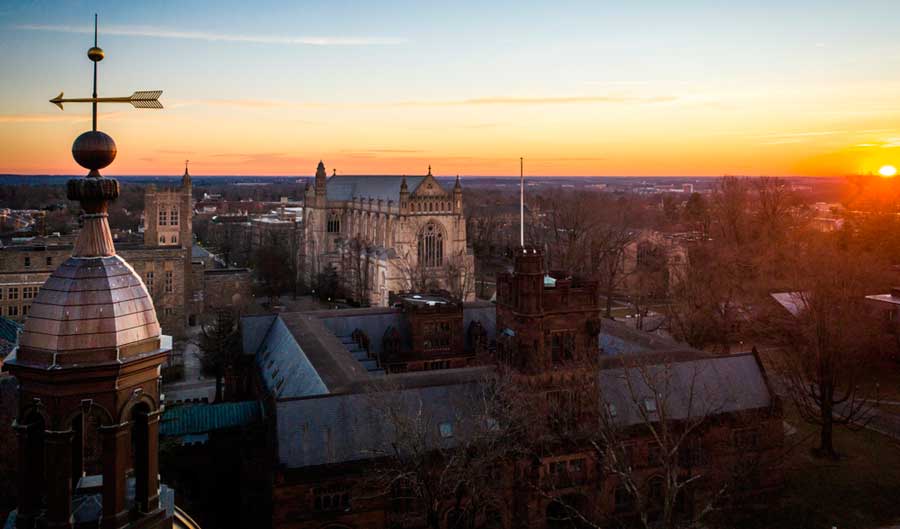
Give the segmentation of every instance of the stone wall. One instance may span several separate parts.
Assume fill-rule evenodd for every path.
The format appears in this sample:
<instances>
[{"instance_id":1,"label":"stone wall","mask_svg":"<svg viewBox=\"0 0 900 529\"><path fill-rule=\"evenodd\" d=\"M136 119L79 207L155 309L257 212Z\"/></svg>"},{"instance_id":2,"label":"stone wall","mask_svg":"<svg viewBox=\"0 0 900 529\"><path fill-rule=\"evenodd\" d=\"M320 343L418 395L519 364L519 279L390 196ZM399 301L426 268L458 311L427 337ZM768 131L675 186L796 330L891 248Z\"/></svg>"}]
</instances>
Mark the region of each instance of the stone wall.
<instances>
[{"instance_id":1,"label":"stone wall","mask_svg":"<svg viewBox=\"0 0 900 529\"><path fill-rule=\"evenodd\" d=\"M219 269L205 270L203 274L204 312L215 312L222 309L231 308L240 311L253 301L252 286L252 278L250 270L245 268L230 269Z\"/></svg>"}]
</instances>

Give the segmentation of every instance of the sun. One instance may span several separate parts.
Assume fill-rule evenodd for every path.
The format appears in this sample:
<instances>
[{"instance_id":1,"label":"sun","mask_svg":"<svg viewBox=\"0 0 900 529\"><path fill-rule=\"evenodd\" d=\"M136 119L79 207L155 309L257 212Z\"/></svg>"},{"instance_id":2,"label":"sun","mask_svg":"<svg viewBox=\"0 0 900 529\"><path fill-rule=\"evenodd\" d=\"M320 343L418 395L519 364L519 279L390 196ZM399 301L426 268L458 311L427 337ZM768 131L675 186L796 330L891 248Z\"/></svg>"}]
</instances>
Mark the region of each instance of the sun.
<instances>
[{"instance_id":1,"label":"sun","mask_svg":"<svg viewBox=\"0 0 900 529\"><path fill-rule=\"evenodd\" d=\"M886 178L890 178L894 177L897 173L897 169L891 165L884 165L878 171L881 177Z\"/></svg>"}]
</instances>

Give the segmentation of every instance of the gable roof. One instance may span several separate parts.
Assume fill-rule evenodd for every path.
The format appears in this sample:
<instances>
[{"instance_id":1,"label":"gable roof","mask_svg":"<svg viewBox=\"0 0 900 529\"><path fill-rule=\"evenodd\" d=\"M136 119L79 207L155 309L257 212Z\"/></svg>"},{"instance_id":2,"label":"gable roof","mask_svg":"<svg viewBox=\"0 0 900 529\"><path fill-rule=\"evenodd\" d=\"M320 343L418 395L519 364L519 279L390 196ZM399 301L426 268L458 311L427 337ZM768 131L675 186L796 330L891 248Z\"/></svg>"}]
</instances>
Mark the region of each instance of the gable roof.
<instances>
[{"instance_id":1,"label":"gable roof","mask_svg":"<svg viewBox=\"0 0 900 529\"><path fill-rule=\"evenodd\" d=\"M255 354L255 359L259 366L260 375L270 394L276 397L300 397L326 394L330 392L319 374L282 319L276 316L243 318L241 322L244 353Z\"/></svg>"},{"instance_id":2,"label":"gable roof","mask_svg":"<svg viewBox=\"0 0 900 529\"><path fill-rule=\"evenodd\" d=\"M326 192L328 200L348 201L356 197L366 199L370 198L388 200L399 202L400 188L404 177L397 175L336 175L329 178L326 183ZM426 176L406 176L409 191L416 189Z\"/></svg>"},{"instance_id":3,"label":"gable roof","mask_svg":"<svg viewBox=\"0 0 900 529\"><path fill-rule=\"evenodd\" d=\"M768 407L773 401L761 366L752 353L727 356L715 356L684 361L654 362L636 366L600 369L599 386L604 402L614 404L616 408L615 422L623 426L639 424L644 420L639 407L647 400L658 400L658 404L666 406L665 414L671 420L687 420L727 413Z\"/></svg>"}]
</instances>

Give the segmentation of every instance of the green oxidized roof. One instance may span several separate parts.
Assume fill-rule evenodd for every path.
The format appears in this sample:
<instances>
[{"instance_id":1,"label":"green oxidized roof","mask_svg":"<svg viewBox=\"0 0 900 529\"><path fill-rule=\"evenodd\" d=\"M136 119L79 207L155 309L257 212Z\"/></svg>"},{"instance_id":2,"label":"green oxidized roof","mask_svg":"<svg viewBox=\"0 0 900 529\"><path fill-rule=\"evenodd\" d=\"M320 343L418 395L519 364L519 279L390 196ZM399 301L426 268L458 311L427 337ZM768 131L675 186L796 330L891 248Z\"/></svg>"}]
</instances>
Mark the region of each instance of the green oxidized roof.
<instances>
[{"instance_id":1,"label":"green oxidized roof","mask_svg":"<svg viewBox=\"0 0 900 529\"><path fill-rule=\"evenodd\" d=\"M206 433L218 430L248 425L259 421L262 416L262 404L256 401L245 401L214 404L199 404L167 408L163 414L160 426L160 435L169 436L177 436Z\"/></svg>"}]
</instances>

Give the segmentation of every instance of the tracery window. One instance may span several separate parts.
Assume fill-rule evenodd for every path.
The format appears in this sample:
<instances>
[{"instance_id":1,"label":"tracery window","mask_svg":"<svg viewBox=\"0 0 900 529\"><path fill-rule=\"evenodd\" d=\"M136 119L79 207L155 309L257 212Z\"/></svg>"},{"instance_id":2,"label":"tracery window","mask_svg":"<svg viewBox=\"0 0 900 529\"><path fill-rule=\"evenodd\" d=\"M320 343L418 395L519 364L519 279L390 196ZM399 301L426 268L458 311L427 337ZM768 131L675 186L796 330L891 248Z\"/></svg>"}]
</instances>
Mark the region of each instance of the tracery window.
<instances>
[{"instance_id":1,"label":"tracery window","mask_svg":"<svg viewBox=\"0 0 900 529\"><path fill-rule=\"evenodd\" d=\"M158 223L160 226L164 226L168 224L168 212L166 209L162 208L159 211L158 219Z\"/></svg>"},{"instance_id":2,"label":"tracery window","mask_svg":"<svg viewBox=\"0 0 900 529\"><path fill-rule=\"evenodd\" d=\"M179 225L179 210L176 206L171 209L170 221L170 225L175 226Z\"/></svg>"},{"instance_id":3,"label":"tracery window","mask_svg":"<svg viewBox=\"0 0 900 529\"><path fill-rule=\"evenodd\" d=\"M341 225L340 218L337 213L332 212L329 217L327 223L327 233L340 233L341 230L340 223Z\"/></svg>"},{"instance_id":4,"label":"tracery window","mask_svg":"<svg viewBox=\"0 0 900 529\"><path fill-rule=\"evenodd\" d=\"M429 223L419 234L418 243L418 257L420 265L427 267L438 267L443 265L443 234L439 227L433 223Z\"/></svg>"}]
</instances>

